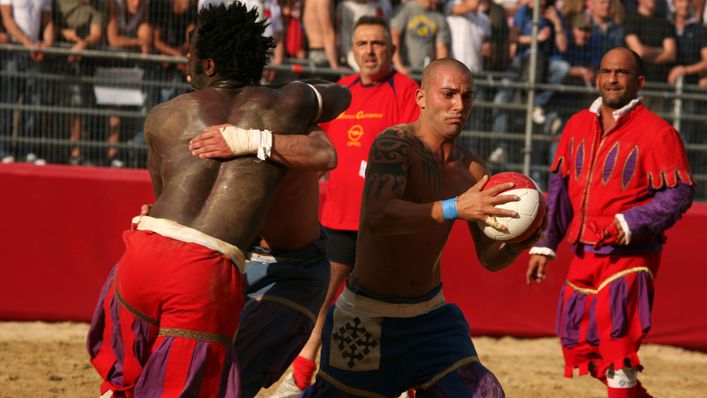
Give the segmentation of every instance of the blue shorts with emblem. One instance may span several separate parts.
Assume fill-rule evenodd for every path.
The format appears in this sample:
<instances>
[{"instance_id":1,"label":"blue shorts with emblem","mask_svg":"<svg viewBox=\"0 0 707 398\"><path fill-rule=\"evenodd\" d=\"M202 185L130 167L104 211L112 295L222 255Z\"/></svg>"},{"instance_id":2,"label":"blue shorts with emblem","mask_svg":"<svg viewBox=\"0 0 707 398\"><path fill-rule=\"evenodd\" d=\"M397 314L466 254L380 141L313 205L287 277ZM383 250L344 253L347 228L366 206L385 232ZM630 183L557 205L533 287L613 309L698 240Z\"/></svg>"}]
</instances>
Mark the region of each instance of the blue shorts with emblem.
<instances>
[{"instance_id":1,"label":"blue shorts with emblem","mask_svg":"<svg viewBox=\"0 0 707 398\"><path fill-rule=\"evenodd\" d=\"M503 391L495 376L480 364L469 333L470 329L460 309L455 305L445 303L440 286L432 292L411 302L388 302L362 294L359 288L356 293L348 285L335 304L329 310L322 335L323 339L320 369L316 383L305 391L304 397L348 397L353 396L376 397L396 397L410 388L415 388L420 396L475 397L503 397Z\"/></svg>"}]
</instances>

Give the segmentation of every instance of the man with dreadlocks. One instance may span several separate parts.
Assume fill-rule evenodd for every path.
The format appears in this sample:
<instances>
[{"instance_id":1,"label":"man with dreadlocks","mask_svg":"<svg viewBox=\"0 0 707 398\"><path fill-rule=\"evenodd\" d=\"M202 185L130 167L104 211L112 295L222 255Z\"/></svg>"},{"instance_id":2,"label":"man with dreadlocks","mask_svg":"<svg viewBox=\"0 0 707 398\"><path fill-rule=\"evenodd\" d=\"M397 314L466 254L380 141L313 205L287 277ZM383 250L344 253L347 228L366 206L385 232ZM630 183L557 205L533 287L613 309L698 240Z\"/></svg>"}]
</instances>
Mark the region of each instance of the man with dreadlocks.
<instances>
[{"instance_id":1,"label":"man with dreadlocks","mask_svg":"<svg viewBox=\"0 0 707 398\"><path fill-rule=\"evenodd\" d=\"M263 36L265 24L257 21L257 13L237 2L229 6L209 6L199 13L199 23L190 40L188 70L190 83L196 90L155 107L148 115L144 129L149 150L149 167L156 198L148 216L141 216L134 230L124 233L126 251L104 285L88 334L88 347L92 363L104 380L101 391L104 397L202 397L240 397L240 384L231 349L244 299L242 270L245 260L241 248L247 247L261 230L268 206L274 197L285 172L283 167L269 161L273 140L270 131L305 133L310 124L333 119L349 105L350 97L347 88L333 84L310 85L295 81L276 90L256 85L274 46L272 39ZM207 125L231 124L249 128L229 141L234 153L258 155L238 157L227 161L193 157L186 144Z\"/></svg>"}]
</instances>

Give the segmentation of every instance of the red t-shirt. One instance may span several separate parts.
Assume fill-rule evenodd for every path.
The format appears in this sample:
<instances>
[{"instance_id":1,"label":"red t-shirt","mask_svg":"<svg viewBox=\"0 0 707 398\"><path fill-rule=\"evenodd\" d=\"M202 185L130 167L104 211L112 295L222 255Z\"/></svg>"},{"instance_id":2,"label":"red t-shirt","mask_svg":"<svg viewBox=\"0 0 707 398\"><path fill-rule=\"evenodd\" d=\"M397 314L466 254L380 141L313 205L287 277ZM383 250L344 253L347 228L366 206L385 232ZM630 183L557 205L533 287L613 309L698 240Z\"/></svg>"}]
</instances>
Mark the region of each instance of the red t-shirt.
<instances>
[{"instance_id":1,"label":"red t-shirt","mask_svg":"<svg viewBox=\"0 0 707 398\"><path fill-rule=\"evenodd\" d=\"M338 83L346 86L351 90L352 100L349 108L332 121L320 125L334 144L338 157L338 166L329 172L326 197L322 208L321 223L326 227L339 230L358 230L361 201L364 185L365 167L371 145L378 134L390 126L415 121L419 115L419 109L415 100L415 92L419 86L416 81L400 73L393 71L387 79L372 85L363 85L358 74L347 76L340 79Z\"/></svg>"}]
</instances>

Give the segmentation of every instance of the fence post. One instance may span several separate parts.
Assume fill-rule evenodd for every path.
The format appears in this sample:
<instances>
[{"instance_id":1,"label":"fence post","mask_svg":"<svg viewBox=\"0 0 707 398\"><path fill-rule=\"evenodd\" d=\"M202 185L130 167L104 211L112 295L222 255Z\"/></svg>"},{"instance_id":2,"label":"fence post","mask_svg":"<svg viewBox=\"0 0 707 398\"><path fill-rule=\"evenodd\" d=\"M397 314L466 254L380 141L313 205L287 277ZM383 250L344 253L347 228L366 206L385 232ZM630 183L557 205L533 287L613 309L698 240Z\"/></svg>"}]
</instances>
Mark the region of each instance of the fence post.
<instances>
[{"instance_id":1,"label":"fence post","mask_svg":"<svg viewBox=\"0 0 707 398\"><path fill-rule=\"evenodd\" d=\"M673 126L675 130L680 131L681 123L682 105L683 83L683 75L677 79L675 86L676 96L674 100L673 113Z\"/></svg>"},{"instance_id":2,"label":"fence post","mask_svg":"<svg viewBox=\"0 0 707 398\"><path fill-rule=\"evenodd\" d=\"M537 78L536 73L538 44L537 40L540 10L540 0L533 0L534 2L532 21L532 31L530 53L528 81L529 85L526 108L525 135L523 154L523 173L529 176L531 163L532 147L532 131L533 127L532 116L535 98L535 86Z\"/></svg>"}]
</instances>

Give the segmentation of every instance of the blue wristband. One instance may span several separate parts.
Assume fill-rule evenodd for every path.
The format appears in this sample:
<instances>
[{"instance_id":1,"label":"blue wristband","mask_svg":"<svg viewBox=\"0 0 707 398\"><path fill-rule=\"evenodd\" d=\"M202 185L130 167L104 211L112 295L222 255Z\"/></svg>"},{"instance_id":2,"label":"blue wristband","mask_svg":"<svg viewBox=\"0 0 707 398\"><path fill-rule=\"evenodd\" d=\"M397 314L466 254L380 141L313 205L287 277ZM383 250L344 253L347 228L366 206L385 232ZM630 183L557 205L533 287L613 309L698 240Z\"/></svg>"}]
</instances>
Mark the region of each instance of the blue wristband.
<instances>
[{"instance_id":1,"label":"blue wristband","mask_svg":"<svg viewBox=\"0 0 707 398\"><path fill-rule=\"evenodd\" d=\"M457 218L458 214L456 206L457 200L458 202L458 197L455 197L442 201L442 211L444 220L453 220Z\"/></svg>"}]
</instances>

